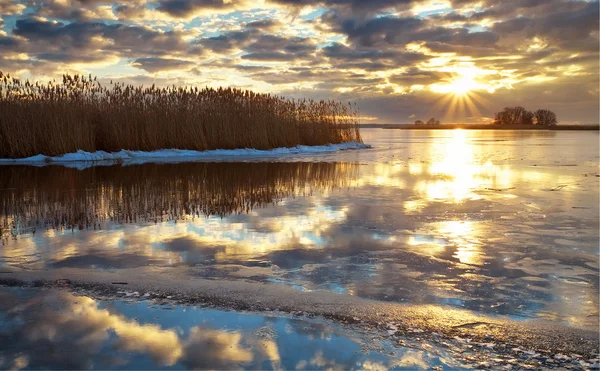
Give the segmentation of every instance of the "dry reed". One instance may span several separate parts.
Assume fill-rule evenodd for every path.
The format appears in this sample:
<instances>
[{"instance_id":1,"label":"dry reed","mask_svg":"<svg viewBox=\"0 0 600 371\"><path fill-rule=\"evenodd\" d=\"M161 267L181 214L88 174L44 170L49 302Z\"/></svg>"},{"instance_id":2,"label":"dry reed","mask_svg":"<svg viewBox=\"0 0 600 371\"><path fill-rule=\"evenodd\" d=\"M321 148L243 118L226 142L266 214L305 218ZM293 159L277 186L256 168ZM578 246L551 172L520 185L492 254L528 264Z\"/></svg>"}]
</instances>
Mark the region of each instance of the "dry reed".
<instances>
[{"instance_id":1,"label":"dry reed","mask_svg":"<svg viewBox=\"0 0 600 371\"><path fill-rule=\"evenodd\" d=\"M91 152L100 150L114 152L122 149L149 151L170 148L200 150L245 148L268 149L301 145L320 145L353 141L361 142L357 110L351 105L333 101L294 100L272 95L231 88L150 87L139 87L117 83L104 86L95 78L76 75L63 75L62 83L50 80L47 84L24 82L0 71L0 158L22 158L40 154L55 156L80 150Z\"/></svg>"}]
</instances>

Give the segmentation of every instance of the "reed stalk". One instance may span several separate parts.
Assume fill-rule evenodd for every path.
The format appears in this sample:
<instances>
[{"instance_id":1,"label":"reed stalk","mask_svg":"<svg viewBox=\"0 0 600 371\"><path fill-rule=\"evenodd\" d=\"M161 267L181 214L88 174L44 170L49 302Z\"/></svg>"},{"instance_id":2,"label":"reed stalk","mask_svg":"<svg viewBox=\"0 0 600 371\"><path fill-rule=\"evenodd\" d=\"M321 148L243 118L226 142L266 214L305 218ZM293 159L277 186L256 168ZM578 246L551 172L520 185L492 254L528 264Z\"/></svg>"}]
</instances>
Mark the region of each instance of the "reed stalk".
<instances>
[{"instance_id":1,"label":"reed stalk","mask_svg":"<svg viewBox=\"0 0 600 371\"><path fill-rule=\"evenodd\" d=\"M148 151L173 148L203 151L203 150L244 148L269 149L302 145L322 145L353 141L361 142L358 113L354 105L333 101L297 100L233 88L161 87L154 86L148 87L111 83L105 87L96 78L77 75L63 75L62 82L52 81L45 83L22 81L0 71L0 158L21 158L39 155L56 156L81 150L91 152L100 151L115 152L123 149Z\"/></svg>"}]
</instances>

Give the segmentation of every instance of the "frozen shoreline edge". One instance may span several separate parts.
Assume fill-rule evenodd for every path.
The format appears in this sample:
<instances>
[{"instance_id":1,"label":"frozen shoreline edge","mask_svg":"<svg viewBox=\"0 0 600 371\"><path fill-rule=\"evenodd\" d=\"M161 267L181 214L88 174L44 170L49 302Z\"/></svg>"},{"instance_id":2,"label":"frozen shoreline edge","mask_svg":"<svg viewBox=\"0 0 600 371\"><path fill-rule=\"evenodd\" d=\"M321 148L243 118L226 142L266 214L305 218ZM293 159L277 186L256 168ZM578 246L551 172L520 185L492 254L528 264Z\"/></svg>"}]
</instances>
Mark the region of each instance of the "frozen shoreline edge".
<instances>
[{"instance_id":1,"label":"frozen shoreline edge","mask_svg":"<svg viewBox=\"0 0 600 371\"><path fill-rule=\"evenodd\" d=\"M190 161L198 159L230 159L270 157L279 157L293 155L307 155L329 153L345 150L369 149L371 145L355 142L342 142L344 143L315 146L307 146L301 145L294 147L282 147L269 150L261 150L248 148L232 149L221 149L201 151L174 149L164 149L153 151L144 151L122 150L118 152L107 152L103 151L91 152L81 150L59 156L46 156L42 154L26 158L6 159L0 159L0 165L33 165L40 166L56 164L63 165L86 163L95 163L104 162L130 164L153 163L167 162L172 163Z\"/></svg>"}]
</instances>

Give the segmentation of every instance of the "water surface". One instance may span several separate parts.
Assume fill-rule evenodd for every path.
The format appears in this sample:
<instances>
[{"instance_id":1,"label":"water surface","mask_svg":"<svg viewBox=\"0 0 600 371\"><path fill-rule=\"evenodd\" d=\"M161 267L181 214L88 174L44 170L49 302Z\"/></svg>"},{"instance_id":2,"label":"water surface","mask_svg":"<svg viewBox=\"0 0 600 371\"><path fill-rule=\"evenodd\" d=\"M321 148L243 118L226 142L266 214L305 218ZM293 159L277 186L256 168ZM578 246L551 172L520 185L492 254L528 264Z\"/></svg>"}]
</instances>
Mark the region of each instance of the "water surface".
<instances>
[{"instance_id":1,"label":"water surface","mask_svg":"<svg viewBox=\"0 0 600 371\"><path fill-rule=\"evenodd\" d=\"M420 304L439 304L518 319L545 318L575 327L598 326L599 257L599 165L598 132L515 131L416 131L372 129L363 131L363 138L373 149L305 157L235 163L217 162L94 167L81 170L61 167L3 167L0 182L0 226L2 230L1 271L110 270L160 268L163 273L175 274L193 279L238 280L295 287L299 291L325 291L384 301Z\"/></svg>"},{"instance_id":2,"label":"water surface","mask_svg":"<svg viewBox=\"0 0 600 371\"><path fill-rule=\"evenodd\" d=\"M427 351L393 347L382 338L375 341L337 327L312 320L222 311L213 309L152 304L122 300L103 301L59 291L0 288L0 369L201 369L248 369L252 370L293 369L408 369L432 367L444 364L447 369L462 368L459 363L442 352L443 356Z\"/></svg>"}]
</instances>

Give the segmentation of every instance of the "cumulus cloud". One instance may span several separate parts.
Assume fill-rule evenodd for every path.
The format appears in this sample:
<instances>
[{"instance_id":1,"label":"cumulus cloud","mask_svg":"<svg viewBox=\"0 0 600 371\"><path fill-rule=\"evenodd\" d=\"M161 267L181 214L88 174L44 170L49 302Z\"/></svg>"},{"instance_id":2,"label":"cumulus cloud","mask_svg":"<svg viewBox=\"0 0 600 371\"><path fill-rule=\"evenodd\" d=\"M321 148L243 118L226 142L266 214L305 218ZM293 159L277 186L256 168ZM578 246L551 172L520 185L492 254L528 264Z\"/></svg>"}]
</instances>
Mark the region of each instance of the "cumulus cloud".
<instances>
[{"instance_id":1,"label":"cumulus cloud","mask_svg":"<svg viewBox=\"0 0 600 371\"><path fill-rule=\"evenodd\" d=\"M526 91L532 109L552 98L560 119L567 121L598 122L599 1L533 0L451 0L443 10L436 2L424 0L264 0L257 2L246 0L136 0L120 3L109 0L11 0L0 3L0 71L45 76L76 70L84 73L100 66L120 65L129 68L118 74L113 67L109 77L129 81L147 81L235 85L276 93L356 100L364 104L361 112L387 123L414 113L414 105L430 106L458 86L467 84L469 91L489 98L487 105L479 110L484 115L499 109ZM444 106L431 115L443 116Z\"/></svg>"}]
</instances>

